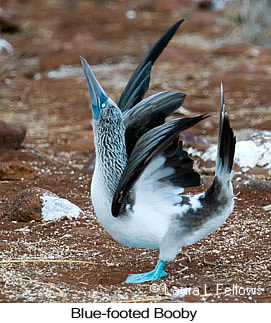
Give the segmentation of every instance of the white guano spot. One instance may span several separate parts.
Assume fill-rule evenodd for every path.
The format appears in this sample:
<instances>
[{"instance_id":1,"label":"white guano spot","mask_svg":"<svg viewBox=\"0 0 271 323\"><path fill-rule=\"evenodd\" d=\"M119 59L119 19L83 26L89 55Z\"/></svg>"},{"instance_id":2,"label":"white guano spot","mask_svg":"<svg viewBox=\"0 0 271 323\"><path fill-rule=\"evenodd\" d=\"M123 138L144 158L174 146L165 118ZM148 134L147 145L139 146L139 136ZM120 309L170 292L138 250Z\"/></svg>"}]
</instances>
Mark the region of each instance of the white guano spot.
<instances>
[{"instance_id":1,"label":"white guano spot","mask_svg":"<svg viewBox=\"0 0 271 323\"><path fill-rule=\"evenodd\" d=\"M271 204L264 206L263 205L263 209L266 211L269 211L270 213L271 209Z\"/></svg>"},{"instance_id":2,"label":"white guano spot","mask_svg":"<svg viewBox=\"0 0 271 323\"><path fill-rule=\"evenodd\" d=\"M11 44L7 41L3 39L0 39L0 56L4 54L12 54L14 50Z\"/></svg>"},{"instance_id":3,"label":"white guano spot","mask_svg":"<svg viewBox=\"0 0 271 323\"><path fill-rule=\"evenodd\" d=\"M262 133L257 134L250 139L238 141L236 144L235 155L234 162L237 163L244 173L250 169L257 166L264 167L268 169L271 168L271 132L265 131ZM217 145L211 145L201 156L203 160L210 160L215 161L217 152ZM193 156L194 155L192 151Z\"/></svg>"},{"instance_id":4,"label":"white guano spot","mask_svg":"<svg viewBox=\"0 0 271 323\"><path fill-rule=\"evenodd\" d=\"M67 200L59 197L50 195L47 192L40 197L41 198L43 202L42 209L42 217L43 221L47 221L56 220L66 217L72 218L76 218L79 217L80 213L84 213L83 212L79 207Z\"/></svg>"},{"instance_id":5,"label":"white guano spot","mask_svg":"<svg viewBox=\"0 0 271 323\"><path fill-rule=\"evenodd\" d=\"M128 10L127 12L126 10L126 16L127 18L132 20L136 18L137 16L137 15L136 11L132 10Z\"/></svg>"}]
</instances>

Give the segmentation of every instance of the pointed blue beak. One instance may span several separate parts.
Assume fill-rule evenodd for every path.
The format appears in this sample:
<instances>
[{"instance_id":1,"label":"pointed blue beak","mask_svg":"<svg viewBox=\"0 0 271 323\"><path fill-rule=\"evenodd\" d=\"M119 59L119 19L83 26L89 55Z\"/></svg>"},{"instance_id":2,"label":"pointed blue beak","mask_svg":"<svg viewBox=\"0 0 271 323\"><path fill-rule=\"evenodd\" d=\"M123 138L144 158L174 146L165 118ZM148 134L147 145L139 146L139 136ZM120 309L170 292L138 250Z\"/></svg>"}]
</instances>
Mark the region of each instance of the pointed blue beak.
<instances>
[{"instance_id":1,"label":"pointed blue beak","mask_svg":"<svg viewBox=\"0 0 271 323\"><path fill-rule=\"evenodd\" d=\"M82 57L80 57L84 73L88 84L91 102L93 119L98 120L100 115L100 110L106 107L107 106L108 98L105 92L97 80L90 66L86 60Z\"/></svg>"}]
</instances>

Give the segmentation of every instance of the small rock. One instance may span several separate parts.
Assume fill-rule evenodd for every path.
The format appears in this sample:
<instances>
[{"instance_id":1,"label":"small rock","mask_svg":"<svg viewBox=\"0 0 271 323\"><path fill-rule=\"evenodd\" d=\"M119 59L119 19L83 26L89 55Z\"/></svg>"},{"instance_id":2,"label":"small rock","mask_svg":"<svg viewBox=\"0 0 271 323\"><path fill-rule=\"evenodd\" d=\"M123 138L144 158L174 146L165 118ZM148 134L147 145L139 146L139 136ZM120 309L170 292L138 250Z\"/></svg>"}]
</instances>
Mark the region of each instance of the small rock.
<instances>
[{"instance_id":1,"label":"small rock","mask_svg":"<svg viewBox=\"0 0 271 323\"><path fill-rule=\"evenodd\" d=\"M212 9L213 5L212 7L212 1L210 0L199 0L197 4L198 8L205 10L209 10Z\"/></svg>"},{"instance_id":2,"label":"small rock","mask_svg":"<svg viewBox=\"0 0 271 323\"><path fill-rule=\"evenodd\" d=\"M18 125L5 122L0 120L0 148L17 149L21 146L22 143L25 138L26 132L26 128L22 125Z\"/></svg>"},{"instance_id":3,"label":"small rock","mask_svg":"<svg viewBox=\"0 0 271 323\"><path fill-rule=\"evenodd\" d=\"M0 56L11 55L14 51L13 47L9 42L4 39L0 39Z\"/></svg>"},{"instance_id":4,"label":"small rock","mask_svg":"<svg viewBox=\"0 0 271 323\"><path fill-rule=\"evenodd\" d=\"M35 177L35 173L33 169L29 166L19 161L12 161L8 162L0 162L0 180L21 180L22 178L27 179L32 179Z\"/></svg>"},{"instance_id":5,"label":"small rock","mask_svg":"<svg viewBox=\"0 0 271 323\"><path fill-rule=\"evenodd\" d=\"M266 211L271 211L271 204L267 205L262 208Z\"/></svg>"},{"instance_id":6,"label":"small rock","mask_svg":"<svg viewBox=\"0 0 271 323\"><path fill-rule=\"evenodd\" d=\"M57 220L63 218L76 218L83 215L83 211L77 206L66 199L60 198L55 194L50 191L40 188L34 187L29 189L23 190L22 192L18 193L8 213L10 220L14 220L19 221L26 222L34 220L35 221L40 221L44 222L48 221Z\"/></svg>"},{"instance_id":7,"label":"small rock","mask_svg":"<svg viewBox=\"0 0 271 323\"><path fill-rule=\"evenodd\" d=\"M17 22L14 21L16 17L15 16L15 15L10 12L4 10L0 8L0 28L2 33L15 33L20 31L20 28Z\"/></svg>"}]
</instances>

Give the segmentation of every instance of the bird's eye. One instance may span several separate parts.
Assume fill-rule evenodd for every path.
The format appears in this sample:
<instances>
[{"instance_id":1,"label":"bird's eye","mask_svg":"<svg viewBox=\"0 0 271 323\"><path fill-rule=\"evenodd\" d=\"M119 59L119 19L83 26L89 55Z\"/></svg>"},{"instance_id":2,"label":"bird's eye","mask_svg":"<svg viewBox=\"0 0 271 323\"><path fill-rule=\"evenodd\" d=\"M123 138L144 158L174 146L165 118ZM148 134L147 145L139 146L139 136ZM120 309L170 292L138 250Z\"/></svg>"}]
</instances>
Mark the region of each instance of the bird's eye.
<instances>
[{"instance_id":1,"label":"bird's eye","mask_svg":"<svg viewBox=\"0 0 271 323\"><path fill-rule=\"evenodd\" d=\"M105 108L106 106L106 104L104 103L102 103L101 108Z\"/></svg>"}]
</instances>

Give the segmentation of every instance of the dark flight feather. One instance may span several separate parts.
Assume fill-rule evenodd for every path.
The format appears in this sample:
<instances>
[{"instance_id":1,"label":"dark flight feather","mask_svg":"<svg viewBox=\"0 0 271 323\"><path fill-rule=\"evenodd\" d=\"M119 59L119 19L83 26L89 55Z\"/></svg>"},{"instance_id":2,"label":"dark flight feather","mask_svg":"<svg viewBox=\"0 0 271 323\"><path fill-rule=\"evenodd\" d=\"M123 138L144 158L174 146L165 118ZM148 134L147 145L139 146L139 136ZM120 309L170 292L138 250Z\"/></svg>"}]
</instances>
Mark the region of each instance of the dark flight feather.
<instances>
[{"instance_id":1,"label":"dark flight feather","mask_svg":"<svg viewBox=\"0 0 271 323\"><path fill-rule=\"evenodd\" d=\"M181 24L184 20L182 19L176 23L156 42L148 53L144 57L130 78L119 100L118 105L123 112L131 108L135 105L142 100L149 87L151 68L154 63L162 52Z\"/></svg>"},{"instance_id":2,"label":"dark flight feather","mask_svg":"<svg viewBox=\"0 0 271 323\"><path fill-rule=\"evenodd\" d=\"M182 187L189 187L196 186L200 185L200 175L194 171L193 166L193 160L189 157L187 152L183 150L183 142L176 138L167 148L164 153L166 160L164 167L169 167L174 168L175 172L171 175L161 179L162 182L169 183L175 186Z\"/></svg>"},{"instance_id":3,"label":"dark flight feather","mask_svg":"<svg viewBox=\"0 0 271 323\"><path fill-rule=\"evenodd\" d=\"M129 191L152 158L161 152L166 150L174 140L178 137L180 132L186 130L207 117L206 114L196 117L176 119L154 128L150 130L141 137L136 144L129 158L126 166L121 177L113 198L112 207L112 215L116 217L119 213L122 204L125 200Z\"/></svg>"},{"instance_id":4,"label":"dark flight feather","mask_svg":"<svg viewBox=\"0 0 271 323\"><path fill-rule=\"evenodd\" d=\"M218 144L217 167L220 167L220 165L229 173L231 172L234 158L236 141L236 137L235 137L228 118L226 111L226 107L224 103L223 85L221 83L221 101L220 122L219 127Z\"/></svg>"},{"instance_id":5,"label":"dark flight feather","mask_svg":"<svg viewBox=\"0 0 271 323\"><path fill-rule=\"evenodd\" d=\"M169 92L165 91L154 95L143 100L131 109L126 112L123 117L126 129L125 134L126 145L126 149L128 157L129 157L138 139L145 133L151 129L155 127L159 126L164 123L166 118L182 105L185 99L186 95L182 92L170 91Z\"/></svg>"}]
</instances>

